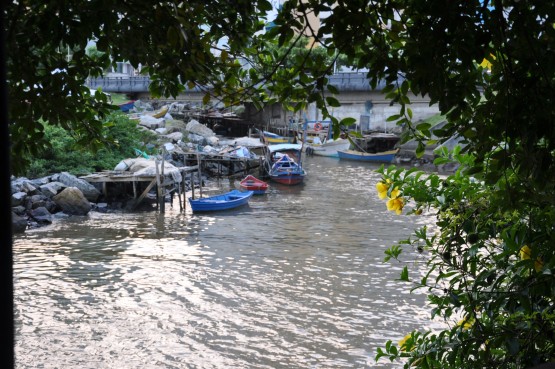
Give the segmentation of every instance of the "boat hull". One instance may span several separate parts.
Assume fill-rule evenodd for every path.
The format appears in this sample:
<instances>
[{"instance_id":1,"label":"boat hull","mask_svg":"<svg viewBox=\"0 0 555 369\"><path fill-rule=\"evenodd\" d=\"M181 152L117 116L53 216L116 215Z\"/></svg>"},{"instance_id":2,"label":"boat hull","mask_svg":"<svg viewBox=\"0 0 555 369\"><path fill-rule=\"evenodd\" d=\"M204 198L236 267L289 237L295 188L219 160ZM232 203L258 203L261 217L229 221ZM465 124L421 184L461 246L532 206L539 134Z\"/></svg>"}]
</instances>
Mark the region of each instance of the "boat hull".
<instances>
[{"instance_id":1,"label":"boat hull","mask_svg":"<svg viewBox=\"0 0 555 369\"><path fill-rule=\"evenodd\" d=\"M369 162L373 162L390 163L394 160L396 153L397 155L398 150L392 150L379 153L365 153L353 150L338 150L338 157L343 160L347 160Z\"/></svg>"},{"instance_id":2,"label":"boat hull","mask_svg":"<svg viewBox=\"0 0 555 369\"><path fill-rule=\"evenodd\" d=\"M254 195L260 195L265 194L268 188L268 184L266 182L262 181L251 175L249 175L243 179L240 183L240 186L242 190L248 191L252 191Z\"/></svg>"},{"instance_id":3,"label":"boat hull","mask_svg":"<svg viewBox=\"0 0 555 369\"><path fill-rule=\"evenodd\" d=\"M323 144L317 145L312 144L308 146L312 149L312 155L331 157L338 157L338 150L346 150L349 148L350 144L349 140L345 139L337 139L339 140L329 141Z\"/></svg>"},{"instance_id":4,"label":"boat hull","mask_svg":"<svg viewBox=\"0 0 555 369\"><path fill-rule=\"evenodd\" d=\"M298 174L276 175L272 175L271 173L270 177L272 180L278 183L286 185L296 185L302 183L304 179L304 174Z\"/></svg>"},{"instance_id":5,"label":"boat hull","mask_svg":"<svg viewBox=\"0 0 555 369\"><path fill-rule=\"evenodd\" d=\"M243 192L238 190L234 190L227 193L205 198L195 199L189 198L189 202L194 213L195 212L200 212L219 211L233 209L242 206L247 205L249 200L254 195L252 191Z\"/></svg>"},{"instance_id":6,"label":"boat hull","mask_svg":"<svg viewBox=\"0 0 555 369\"><path fill-rule=\"evenodd\" d=\"M302 148L302 144L282 144L280 145L267 146L268 151L264 165L267 172L268 176L272 181L286 185L294 185L302 183L307 172L302 167L301 162Z\"/></svg>"}]
</instances>

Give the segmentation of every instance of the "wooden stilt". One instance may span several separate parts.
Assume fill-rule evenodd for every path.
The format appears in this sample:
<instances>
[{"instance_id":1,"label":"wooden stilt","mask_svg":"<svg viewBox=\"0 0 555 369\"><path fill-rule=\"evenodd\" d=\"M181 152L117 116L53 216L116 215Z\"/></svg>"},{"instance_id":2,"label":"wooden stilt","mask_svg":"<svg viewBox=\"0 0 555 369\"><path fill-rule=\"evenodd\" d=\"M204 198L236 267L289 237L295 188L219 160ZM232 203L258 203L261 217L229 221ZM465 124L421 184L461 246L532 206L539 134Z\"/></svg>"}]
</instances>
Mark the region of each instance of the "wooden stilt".
<instances>
[{"instance_id":1,"label":"wooden stilt","mask_svg":"<svg viewBox=\"0 0 555 369\"><path fill-rule=\"evenodd\" d=\"M192 198L195 199L194 182L194 172L191 172L190 174L191 188L192 194Z\"/></svg>"},{"instance_id":2,"label":"wooden stilt","mask_svg":"<svg viewBox=\"0 0 555 369\"><path fill-rule=\"evenodd\" d=\"M156 197L156 208L158 211L159 207L159 203L161 187L159 172L158 164L158 160L156 158L155 160L155 164L156 182L157 186Z\"/></svg>"},{"instance_id":3,"label":"wooden stilt","mask_svg":"<svg viewBox=\"0 0 555 369\"><path fill-rule=\"evenodd\" d=\"M197 153L197 160L198 168L199 186L199 197L202 198L202 178L201 163L200 156L198 152Z\"/></svg>"},{"instance_id":4,"label":"wooden stilt","mask_svg":"<svg viewBox=\"0 0 555 369\"><path fill-rule=\"evenodd\" d=\"M165 211L165 202L166 188L164 172L164 168L165 162L164 157L162 154L161 169L161 180L160 178L161 184L160 195L159 199L160 203L160 210L163 214Z\"/></svg>"},{"instance_id":5,"label":"wooden stilt","mask_svg":"<svg viewBox=\"0 0 555 369\"><path fill-rule=\"evenodd\" d=\"M148 193L156 183L156 179L153 179L147 187L140 196L139 198L135 203L133 207L133 209L137 207L142 200L146 197Z\"/></svg>"}]
</instances>

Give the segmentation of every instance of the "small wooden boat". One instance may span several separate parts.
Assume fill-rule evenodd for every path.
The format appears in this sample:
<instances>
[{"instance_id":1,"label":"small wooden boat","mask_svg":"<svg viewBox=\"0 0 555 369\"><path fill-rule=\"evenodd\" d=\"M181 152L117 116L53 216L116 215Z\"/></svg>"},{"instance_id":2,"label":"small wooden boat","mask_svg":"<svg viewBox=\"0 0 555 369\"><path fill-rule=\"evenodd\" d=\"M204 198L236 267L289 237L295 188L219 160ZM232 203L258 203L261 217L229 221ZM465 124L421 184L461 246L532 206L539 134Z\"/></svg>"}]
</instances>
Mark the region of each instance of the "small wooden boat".
<instances>
[{"instance_id":1,"label":"small wooden boat","mask_svg":"<svg viewBox=\"0 0 555 369\"><path fill-rule=\"evenodd\" d=\"M316 143L308 144L306 150L311 150L310 153L314 155L321 156L334 157L338 157L338 150L347 150L350 145L349 139L339 138L335 140L331 139L319 144Z\"/></svg>"},{"instance_id":2,"label":"small wooden boat","mask_svg":"<svg viewBox=\"0 0 555 369\"><path fill-rule=\"evenodd\" d=\"M353 144L348 150L339 150L337 151L339 159L351 160L369 162L391 163L400 149L397 147L400 137L396 135L388 133L372 133L353 140Z\"/></svg>"},{"instance_id":3,"label":"small wooden boat","mask_svg":"<svg viewBox=\"0 0 555 369\"><path fill-rule=\"evenodd\" d=\"M258 195L264 194L268 188L268 183L257 178L251 175L247 175L240 183L240 187L244 190L249 191L253 191L253 194Z\"/></svg>"},{"instance_id":4,"label":"small wooden boat","mask_svg":"<svg viewBox=\"0 0 555 369\"><path fill-rule=\"evenodd\" d=\"M162 118L168 113L170 106L168 105L166 105L164 106L158 110L152 113L152 116L157 119Z\"/></svg>"},{"instance_id":5,"label":"small wooden boat","mask_svg":"<svg viewBox=\"0 0 555 369\"><path fill-rule=\"evenodd\" d=\"M196 199L189 198L189 202L194 213L195 212L199 212L218 211L231 209L248 204L249 199L253 196L253 191L247 191L243 192L238 190L232 190L230 192L209 197Z\"/></svg>"},{"instance_id":6,"label":"small wooden boat","mask_svg":"<svg viewBox=\"0 0 555 369\"><path fill-rule=\"evenodd\" d=\"M126 102L118 105L121 111L125 113L128 113L132 108L133 110L134 106L136 100L130 100Z\"/></svg>"},{"instance_id":7,"label":"small wooden boat","mask_svg":"<svg viewBox=\"0 0 555 369\"><path fill-rule=\"evenodd\" d=\"M394 160L395 156L399 150L397 149L383 152L375 153L367 153L359 151L353 150L338 150L337 152L339 159L345 160L349 160L369 162L373 162L390 163Z\"/></svg>"},{"instance_id":8,"label":"small wooden boat","mask_svg":"<svg viewBox=\"0 0 555 369\"><path fill-rule=\"evenodd\" d=\"M267 131L261 131L261 137L262 141L266 144L275 144L286 143L290 142L291 138L283 136Z\"/></svg>"},{"instance_id":9,"label":"small wooden boat","mask_svg":"<svg viewBox=\"0 0 555 369\"><path fill-rule=\"evenodd\" d=\"M301 158L302 156L302 144L278 144L267 146L267 154L264 163L264 167L269 177L274 181L282 184L291 185L302 183L306 175L306 173L302 166Z\"/></svg>"}]
</instances>

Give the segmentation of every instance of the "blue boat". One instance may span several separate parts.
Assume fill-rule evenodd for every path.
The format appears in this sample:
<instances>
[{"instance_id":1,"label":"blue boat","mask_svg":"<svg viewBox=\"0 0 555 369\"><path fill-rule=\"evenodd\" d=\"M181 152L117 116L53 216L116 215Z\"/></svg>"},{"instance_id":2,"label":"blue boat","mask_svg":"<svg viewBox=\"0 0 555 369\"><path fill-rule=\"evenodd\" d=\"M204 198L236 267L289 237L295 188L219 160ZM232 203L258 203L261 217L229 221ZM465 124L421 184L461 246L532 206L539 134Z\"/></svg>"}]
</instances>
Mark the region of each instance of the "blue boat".
<instances>
[{"instance_id":1,"label":"blue boat","mask_svg":"<svg viewBox=\"0 0 555 369\"><path fill-rule=\"evenodd\" d=\"M189 202L194 213L195 212L201 212L218 211L231 209L248 204L249 199L253 196L253 191L246 191L232 190L230 192L209 197L196 199L189 198Z\"/></svg>"},{"instance_id":2,"label":"blue boat","mask_svg":"<svg viewBox=\"0 0 555 369\"><path fill-rule=\"evenodd\" d=\"M294 185L302 183L306 175L306 173L302 166L301 157L302 159L302 144L277 144L267 146L266 158L264 162L264 166L269 177L275 182L287 185Z\"/></svg>"},{"instance_id":3,"label":"blue boat","mask_svg":"<svg viewBox=\"0 0 555 369\"><path fill-rule=\"evenodd\" d=\"M131 100L129 101L118 105L121 111L125 113L128 113L132 108L133 110L134 106L136 100Z\"/></svg>"},{"instance_id":4,"label":"blue boat","mask_svg":"<svg viewBox=\"0 0 555 369\"><path fill-rule=\"evenodd\" d=\"M398 149L377 153L367 153L354 150L337 150L338 159L359 161L370 162L391 163L394 159L398 151Z\"/></svg>"}]
</instances>

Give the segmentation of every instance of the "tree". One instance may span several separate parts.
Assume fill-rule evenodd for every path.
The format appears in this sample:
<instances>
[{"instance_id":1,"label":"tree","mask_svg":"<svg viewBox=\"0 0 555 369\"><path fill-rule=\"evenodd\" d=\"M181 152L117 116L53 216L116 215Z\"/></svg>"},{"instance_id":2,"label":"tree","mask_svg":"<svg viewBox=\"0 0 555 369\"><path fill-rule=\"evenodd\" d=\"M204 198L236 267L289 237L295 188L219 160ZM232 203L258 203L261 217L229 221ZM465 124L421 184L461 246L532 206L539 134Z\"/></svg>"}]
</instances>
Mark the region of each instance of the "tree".
<instances>
[{"instance_id":1,"label":"tree","mask_svg":"<svg viewBox=\"0 0 555 369\"><path fill-rule=\"evenodd\" d=\"M402 260L403 247L415 247L429 257L428 272L417 280L405 269L400 278L428 291L433 316L441 317L451 326L439 333L412 331L399 346L389 341L377 356L404 360L406 368L481 368L486 367L525 368L555 359L553 270L555 263L555 168L554 89L555 5L545 1L489 0L420 1L416 0L313 0L285 2L269 32L262 33L263 19L271 5L266 1L203 2L195 0L184 3L158 2L154 5L136 1L121 2L93 0L85 3L76 1L18 2L7 6L7 64L10 104L9 112L15 164L24 164L24 155L41 137L38 119L76 131L86 141L99 142L99 117L109 110L98 94L93 100L83 88L85 77L98 75L110 60L128 60L133 64L143 63L152 79L151 93L162 96L175 95L187 85L211 86L210 92L230 105L247 99L259 105L279 100L299 110L314 102L326 118L332 118L336 135L353 120L338 121L327 108L337 106L337 89L327 82L334 66L315 57L294 58L295 64L283 69L283 52L271 52L268 43L290 50L303 33L313 37L332 59L341 54L353 68L366 68L373 87L385 80L387 96L400 107L399 114L389 119L407 127L405 141L414 136L420 143L416 154L421 154L434 133L440 142L458 134L465 142L464 150L441 151L436 163L455 161L460 165L456 173L446 177L393 167L382 169L383 180L377 185L390 210L417 214L427 209L437 218L435 229L419 229L411 238L391 247L385 258ZM427 95L447 118L447 124L434 132L428 124L411 122L410 94ZM83 52L88 39L96 39L101 56L91 58ZM314 30L307 19L309 13L326 16L320 28ZM253 67L244 69L237 60L245 58ZM73 51L73 60L66 61L67 46Z\"/></svg>"},{"instance_id":2,"label":"tree","mask_svg":"<svg viewBox=\"0 0 555 369\"><path fill-rule=\"evenodd\" d=\"M239 69L237 61L227 57L229 53L236 53L248 46L252 34L262 29L264 24L259 18L272 8L267 0L252 1L240 0L223 4L196 0L177 3L166 1L161 2L93 0L89 1L22 1L7 3L3 12L6 48L9 52L6 63L9 103L9 117L12 146L12 167L15 174L20 173L29 163L29 154L36 154L45 144L42 121L72 131L82 145L97 149L101 147L106 138L102 136L102 118L113 109L103 93L92 95L85 85L86 78L98 76L115 61L127 60L136 67L140 63L149 67L142 69L152 77L151 93L155 96L174 96L188 84L213 85L216 93L221 89L225 70ZM90 39L95 41L98 52L87 54L86 47ZM227 51L215 53L214 49L224 39Z\"/></svg>"}]
</instances>

